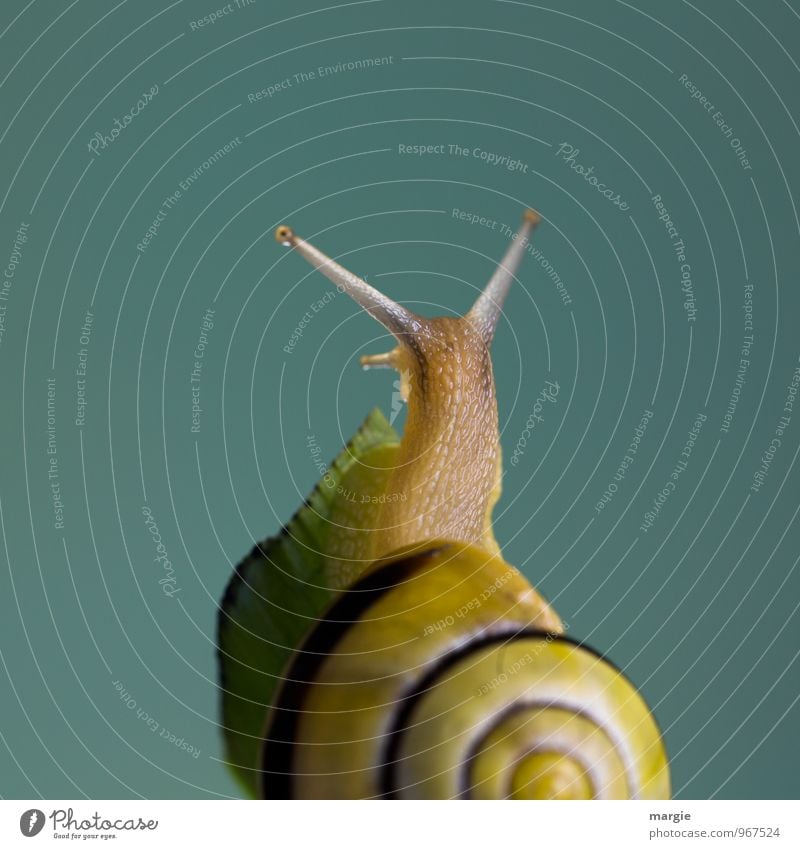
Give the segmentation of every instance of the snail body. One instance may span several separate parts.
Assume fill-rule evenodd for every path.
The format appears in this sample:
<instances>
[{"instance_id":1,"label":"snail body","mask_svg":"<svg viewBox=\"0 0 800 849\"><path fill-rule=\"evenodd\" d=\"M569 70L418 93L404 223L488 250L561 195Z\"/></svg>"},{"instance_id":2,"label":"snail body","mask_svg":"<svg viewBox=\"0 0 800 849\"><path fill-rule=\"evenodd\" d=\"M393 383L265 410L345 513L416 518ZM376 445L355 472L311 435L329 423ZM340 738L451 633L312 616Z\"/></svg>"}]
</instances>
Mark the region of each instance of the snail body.
<instances>
[{"instance_id":1,"label":"snail body","mask_svg":"<svg viewBox=\"0 0 800 849\"><path fill-rule=\"evenodd\" d=\"M669 798L668 763L658 727L638 691L620 671L589 649L565 637L559 616L518 570L503 560L490 517L500 494L501 456L493 372L489 350L503 303L540 215L529 209L498 268L468 314L459 318L422 318L388 298L282 225L275 237L301 255L391 331L398 343L390 352L361 358L363 366L397 368L409 413L401 440L385 449L375 478L386 493L402 495L365 512L349 560L369 566L343 572L342 590L311 627L290 658L264 724L258 769L265 798Z\"/></svg>"}]
</instances>

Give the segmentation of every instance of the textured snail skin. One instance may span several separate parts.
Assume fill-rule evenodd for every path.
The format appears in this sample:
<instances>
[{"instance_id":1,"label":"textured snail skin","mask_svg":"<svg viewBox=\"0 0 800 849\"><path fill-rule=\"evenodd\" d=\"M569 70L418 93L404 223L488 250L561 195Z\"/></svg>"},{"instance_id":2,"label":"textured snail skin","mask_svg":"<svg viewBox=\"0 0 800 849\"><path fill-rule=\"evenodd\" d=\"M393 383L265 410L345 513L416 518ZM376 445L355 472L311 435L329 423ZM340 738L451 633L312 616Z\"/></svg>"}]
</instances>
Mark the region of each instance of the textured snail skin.
<instances>
[{"instance_id":1,"label":"textured snail skin","mask_svg":"<svg viewBox=\"0 0 800 849\"><path fill-rule=\"evenodd\" d=\"M413 543L439 538L476 542L493 551L499 550L492 531L491 511L500 494L500 459L497 409L491 360L487 344L470 320L463 318L419 319L420 329L413 335L404 336L400 345L391 353L392 363L404 377L408 408L405 427L388 485L388 492L405 494L405 500L384 506L378 517L383 533L373 538L373 556L379 556Z\"/></svg>"},{"instance_id":2,"label":"textured snail skin","mask_svg":"<svg viewBox=\"0 0 800 849\"><path fill-rule=\"evenodd\" d=\"M285 227L277 228L276 239L296 250L393 333L398 345L391 352L362 358L365 365L397 368L409 410L401 443L382 447L372 474L388 494L401 496L361 515L364 531L348 554L352 561L375 561L351 583L349 576L341 581L345 588L295 651L265 725L261 767L262 793L267 798L669 798L669 768L660 733L641 696L623 674L591 651L564 638L561 619L516 569L504 561L492 531L491 512L500 494L501 466L496 398L489 349L505 296L540 216L529 210L500 265L468 315L458 318L422 318L384 296Z\"/></svg>"}]
</instances>

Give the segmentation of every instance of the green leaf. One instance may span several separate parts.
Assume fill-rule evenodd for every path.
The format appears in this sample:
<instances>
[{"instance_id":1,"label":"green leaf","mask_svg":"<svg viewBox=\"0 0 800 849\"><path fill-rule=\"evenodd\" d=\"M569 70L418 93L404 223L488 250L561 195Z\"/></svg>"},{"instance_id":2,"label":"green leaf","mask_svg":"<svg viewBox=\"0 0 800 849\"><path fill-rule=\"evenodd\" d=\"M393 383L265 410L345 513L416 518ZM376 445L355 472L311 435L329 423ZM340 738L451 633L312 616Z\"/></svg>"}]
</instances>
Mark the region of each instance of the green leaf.
<instances>
[{"instance_id":1,"label":"green leaf","mask_svg":"<svg viewBox=\"0 0 800 849\"><path fill-rule=\"evenodd\" d=\"M249 795L258 795L258 764L265 721L290 656L331 601L337 591L352 582L369 563L358 556L366 550L369 526L375 511L368 506L353 509L361 500L360 493L379 494L384 491L387 474L398 445L398 435L377 408L370 415L301 507L279 534L257 545L237 567L225 591L218 619L218 657L222 704L222 724L228 764Z\"/></svg>"}]
</instances>

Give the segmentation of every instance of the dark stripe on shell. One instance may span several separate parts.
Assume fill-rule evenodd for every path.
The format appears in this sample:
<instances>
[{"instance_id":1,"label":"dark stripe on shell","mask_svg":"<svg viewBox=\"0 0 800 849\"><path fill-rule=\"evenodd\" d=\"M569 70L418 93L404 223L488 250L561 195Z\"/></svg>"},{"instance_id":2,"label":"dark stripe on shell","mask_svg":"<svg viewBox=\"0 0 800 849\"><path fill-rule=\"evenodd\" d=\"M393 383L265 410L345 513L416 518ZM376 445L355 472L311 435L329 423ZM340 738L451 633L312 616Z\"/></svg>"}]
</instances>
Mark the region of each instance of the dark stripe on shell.
<instances>
[{"instance_id":1,"label":"dark stripe on shell","mask_svg":"<svg viewBox=\"0 0 800 849\"><path fill-rule=\"evenodd\" d=\"M262 797L269 799L290 799L294 797L293 748L308 687L313 686L320 668L350 627L362 617L370 607L386 593L407 580L416 572L426 567L430 558L441 552L447 546L437 546L387 561L356 582L336 599L323 617L315 625L291 660L269 718L262 753Z\"/></svg>"},{"instance_id":2,"label":"dark stripe on shell","mask_svg":"<svg viewBox=\"0 0 800 849\"><path fill-rule=\"evenodd\" d=\"M399 750L403 734L408 726L411 715L419 700L436 685L438 679L469 654L497 644L505 644L518 639L536 638L540 639L549 637L551 642L568 643L589 652L623 675L617 666L610 662L597 651L579 641L563 635L554 635L546 631L526 627L503 634L493 634L472 641L457 650L444 655L428 672L407 695L398 700L397 704L402 704L396 715L395 720L388 735L381 772L381 798L399 798L399 791L396 766L399 760ZM462 797L469 791L469 777L470 757L464 763L460 778Z\"/></svg>"}]
</instances>

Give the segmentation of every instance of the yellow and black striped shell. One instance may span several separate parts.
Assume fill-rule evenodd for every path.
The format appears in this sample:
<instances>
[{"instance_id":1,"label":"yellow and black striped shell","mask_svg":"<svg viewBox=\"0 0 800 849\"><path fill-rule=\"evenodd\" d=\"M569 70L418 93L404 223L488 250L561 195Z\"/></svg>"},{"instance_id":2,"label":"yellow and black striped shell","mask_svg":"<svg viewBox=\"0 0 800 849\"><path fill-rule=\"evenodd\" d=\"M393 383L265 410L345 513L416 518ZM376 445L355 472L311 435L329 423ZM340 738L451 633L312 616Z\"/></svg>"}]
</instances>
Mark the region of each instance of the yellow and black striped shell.
<instances>
[{"instance_id":1,"label":"yellow and black striped shell","mask_svg":"<svg viewBox=\"0 0 800 849\"><path fill-rule=\"evenodd\" d=\"M592 651L563 636L560 620L516 569L479 546L462 543L436 542L378 561L328 609L293 656L265 728L262 755L262 794L268 798L669 798L668 763L659 731L640 694L622 673Z\"/></svg>"}]
</instances>

